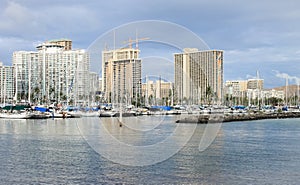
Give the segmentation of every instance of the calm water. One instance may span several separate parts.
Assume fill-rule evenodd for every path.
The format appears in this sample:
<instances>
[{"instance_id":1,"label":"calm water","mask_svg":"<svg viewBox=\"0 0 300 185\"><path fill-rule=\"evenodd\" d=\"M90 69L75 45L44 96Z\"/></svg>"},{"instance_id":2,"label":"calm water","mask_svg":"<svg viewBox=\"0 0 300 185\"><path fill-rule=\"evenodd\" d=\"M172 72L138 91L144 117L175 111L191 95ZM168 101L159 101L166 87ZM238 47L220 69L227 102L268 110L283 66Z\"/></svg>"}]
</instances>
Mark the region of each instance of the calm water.
<instances>
[{"instance_id":1,"label":"calm water","mask_svg":"<svg viewBox=\"0 0 300 185\"><path fill-rule=\"evenodd\" d=\"M198 149L200 137L205 125L198 125L195 134L185 147L172 157L165 161L154 165L139 167L126 166L111 162L94 151L81 135L78 129L77 120L69 119L65 120L0 120L0 184L7 184L136 184L300 184L300 119L272 120L245 122L224 123L216 139L210 147L202 153ZM138 136L139 141L153 143L157 142L157 138L162 138L176 127L173 121L174 117L167 117L155 131L156 137L146 132ZM120 132L118 136L130 141L135 137L134 133ZM114 147L110 151L114 153Z\"/></svg>"}]
</instances>

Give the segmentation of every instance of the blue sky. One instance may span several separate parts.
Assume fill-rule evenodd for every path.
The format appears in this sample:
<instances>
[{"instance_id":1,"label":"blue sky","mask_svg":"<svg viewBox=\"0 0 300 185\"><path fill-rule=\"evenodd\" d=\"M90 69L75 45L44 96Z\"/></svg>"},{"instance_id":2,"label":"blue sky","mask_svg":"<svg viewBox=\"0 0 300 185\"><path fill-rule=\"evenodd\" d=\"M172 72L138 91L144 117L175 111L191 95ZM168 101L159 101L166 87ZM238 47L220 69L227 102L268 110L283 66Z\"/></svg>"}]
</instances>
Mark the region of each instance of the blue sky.
<instances>
[{"instance_id":1,"label":"blue sky","mask_svg":"<svg viewBox=\"0 0 300 185\"><path fill-rule=\"evenodd\" d=\"M45 0L41 1L35 0L21 0L7 1L3 0L0 6L0 59L4 64L11 65L12 52L19 50L35 50L36 43L58 38L71 38L75 48L86 48L101 35L115 27L134 21L147 20L159 20L172 22L181 25L194 32L205 41L210 48L224 50L224 76L225 80L250 78L256 75L256 71L260 70L260 76L265 79L265 87L271 87L284 85L286 81L282 77L284 73L294 77L299 77L300 61L300 1L296 0L277 1L267 0L242 1L226 0L215 1L211 0L160 1L156 0L148 1L142 1L134 0L130 1L114 0L108 1L90 0L86 1L72 0ZM290 83L296 83L291 79Z\"/></svg>"}]
</instances>

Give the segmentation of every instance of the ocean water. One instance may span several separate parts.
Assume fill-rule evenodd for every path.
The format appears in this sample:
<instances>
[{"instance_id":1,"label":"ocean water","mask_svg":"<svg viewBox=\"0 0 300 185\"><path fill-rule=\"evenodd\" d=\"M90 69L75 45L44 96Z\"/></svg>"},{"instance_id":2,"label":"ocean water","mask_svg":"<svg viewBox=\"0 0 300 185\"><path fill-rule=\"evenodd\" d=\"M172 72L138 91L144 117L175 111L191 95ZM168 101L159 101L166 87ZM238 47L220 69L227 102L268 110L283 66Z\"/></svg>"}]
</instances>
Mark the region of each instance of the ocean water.
<instances>
[{"instance_id":1,"label":"ocean water","mask_svg":"<svg viewBox=\"0 0 300 185\"><path fill-rule=\"evenodd\" d=\"M198 125L191 139L179 152L166 160L152 165L144 166L131 166L119 164L111 161L96 152L83 137L77 124L88 123L90 118L84 119L32 120L0 120L0 184L300 184L300 119L265 120L244 122L223 123L214 142L203 153L198 150L199 144L205 125ZM152 125L155 131L152 135L150 131L137 134L122 131L123 127L112 127L113 131L118 131L117 137L137 145L156 143L174 131L176 127L174 121L176 117L169 116L161 121L159 125ZM111 147L109 151L113 154L119 149Z\"/></svg>"}]
</instances>

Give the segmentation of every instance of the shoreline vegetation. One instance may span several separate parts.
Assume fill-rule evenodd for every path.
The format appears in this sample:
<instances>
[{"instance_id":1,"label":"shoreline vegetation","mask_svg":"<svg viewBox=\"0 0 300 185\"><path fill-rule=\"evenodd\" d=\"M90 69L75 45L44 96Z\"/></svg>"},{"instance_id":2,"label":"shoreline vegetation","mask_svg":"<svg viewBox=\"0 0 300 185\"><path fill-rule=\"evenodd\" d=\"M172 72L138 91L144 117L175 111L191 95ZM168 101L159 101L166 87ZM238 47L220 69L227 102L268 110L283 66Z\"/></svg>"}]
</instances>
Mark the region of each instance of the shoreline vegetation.
<instances>
[{"instance_id":1,"label":"shoreline vegetation","mask_svg":"<svg viewBox=\"0 0 300 185\"><path fill-rule=\"evenodd\" d=\"M227 122L248 121L258 120L271 119L277 119L296 118L300 118L300 112L295 112L283 111L285 112L267 113L262 112L252 113L231 114L218 114L192 115L188 115L182 119L176 120L176 123L193 123L201 124L218 123Z\"/></svg>"}]
</instances>

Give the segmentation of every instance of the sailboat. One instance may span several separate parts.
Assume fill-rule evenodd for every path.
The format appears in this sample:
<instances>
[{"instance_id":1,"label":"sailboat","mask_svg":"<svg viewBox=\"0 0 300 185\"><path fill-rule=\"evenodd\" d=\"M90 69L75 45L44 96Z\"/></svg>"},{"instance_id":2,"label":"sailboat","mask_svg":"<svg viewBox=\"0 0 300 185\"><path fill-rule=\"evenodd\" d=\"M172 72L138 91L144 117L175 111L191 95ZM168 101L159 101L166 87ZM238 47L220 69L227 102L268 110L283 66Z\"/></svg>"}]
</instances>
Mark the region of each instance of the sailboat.
<instances>
[{"instance_id":1,"label":"sailboat","mask_svg":"<svg viewBox=\"0 0 300 185\"><path fill-rule=\"evenodd\" d=\"M27 119L31 117L31 115L26 112L21 112L19 113L15 112L9 113L5 112L7 113L0 113L0 118L9 119Z\"/></svg>"},{"instance_id":2,"label":"sailboat","mask_svg":"<svg viewBox=\"0 0 300 185\"><path fill-rule=\"evenodd\" d=\"M2 110L0 114L0 118L11 119L27 119L31 117L31 116L28 111L25 110L29 108L29 107L24 105L20 105L16 106L14 105L10 105L2 108Z\"/></svg>"}]
</instances>

